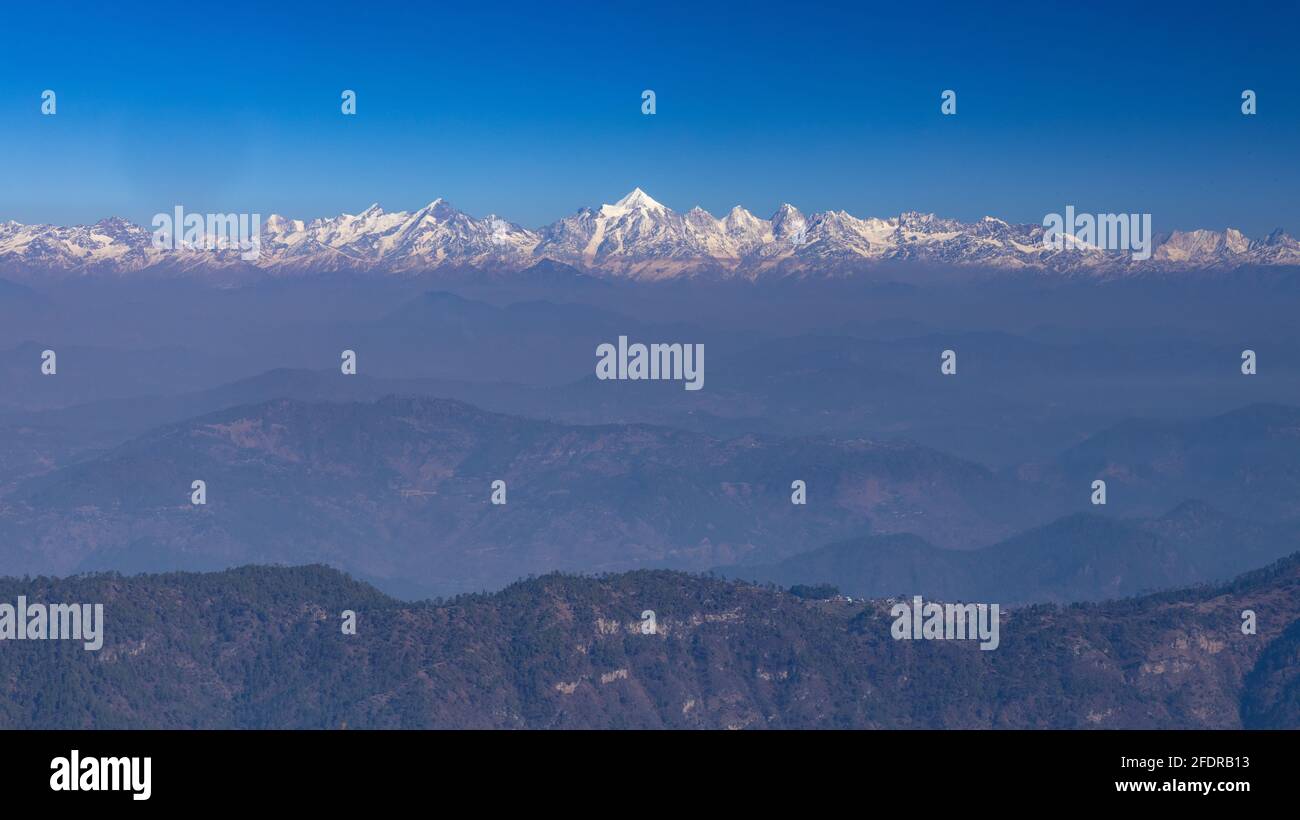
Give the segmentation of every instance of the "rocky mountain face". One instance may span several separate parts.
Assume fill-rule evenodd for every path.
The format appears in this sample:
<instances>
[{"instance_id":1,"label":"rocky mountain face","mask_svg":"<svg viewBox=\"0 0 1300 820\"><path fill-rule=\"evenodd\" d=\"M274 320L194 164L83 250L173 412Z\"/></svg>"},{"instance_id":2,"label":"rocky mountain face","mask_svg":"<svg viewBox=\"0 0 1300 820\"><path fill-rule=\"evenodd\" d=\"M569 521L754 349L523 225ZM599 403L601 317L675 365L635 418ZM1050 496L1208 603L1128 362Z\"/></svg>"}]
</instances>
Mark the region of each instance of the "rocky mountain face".
<instances>
[{"instance_id":1,"label":"rocky mountain face","mask_svg":"<svg viewBox=\"0 0 1300 820\"><path fill-rule=\"evenodd\" d=\"M283 277L343 273L407 276L448 269L525 271L540 262L556 262L599 275L654 280L691 276L757 278L850 275L880 266L909 265L955 266L1007 271L1045 271L1105 277L1214 268L1300 265L1300 242L1278 230L1263 239L1249 239L1235 229L1179 231L1156 237L1151 258L1138 260L1129 251L1103 251L1091 246L1062 250L1046 247L1043 225L1014 225L989 216L971 224L912 211L888 218L859 218L839 210L805 215L788 203L763 220L738 205L720 219L697 207L683 214L662 205L638 188L613 204L585 209L534 232L494 215L473 217L438 199L415 211L386 212L376 204L359 213L306 221L273 214L261 221L258 256L250 261L236 249L211 250L155 248L152 230L117 218L77 227L0 223L0 274L15 277L151 274L209 276L223 282L248 277Z\"/></svg>"},{"instance_id":2,"label":"rocky mountain face","mask_svg":"<svg viewBox=\"0 0 1300 820\"><path fill-rule=\"evenodd\" d=\"M324 567L250 567L210 574L0 579L0 600L103 602L104 647L92 653L71 642L15 641L0 653L0 679L7 682L0 724L14 728L1045 728L1300 728L1300 676L1295 662L1300 624L1300 555L1227 583L1108 603L1002 610L997 650L981 651L973 640L893 640L890 601L809 601L778 590L666 571L644 571L596 578L553 575L523 581L495 594L464 596L451 601L402 604ZM1257 616L1257 634L1242 634L1244 610ZM356 613L356 634L343 634L343 610ZM655 612L655 631L642 630L646 610Z\"/></svg>"}]
</instances>

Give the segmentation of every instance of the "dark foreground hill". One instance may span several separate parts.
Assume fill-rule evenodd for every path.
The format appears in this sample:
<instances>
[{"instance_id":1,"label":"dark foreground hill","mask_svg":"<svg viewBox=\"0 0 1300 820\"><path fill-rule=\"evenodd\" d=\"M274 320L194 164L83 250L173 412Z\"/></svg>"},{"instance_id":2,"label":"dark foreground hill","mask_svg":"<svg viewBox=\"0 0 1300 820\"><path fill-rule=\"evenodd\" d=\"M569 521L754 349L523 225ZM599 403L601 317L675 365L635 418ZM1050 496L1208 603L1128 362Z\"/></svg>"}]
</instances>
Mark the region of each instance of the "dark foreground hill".
<instances>
[{"instance_id":1,"label":"dark foreground hill","mask_svg":"<svg viewBox=\"0 0 1300 820\"><path fill-rule=\"evenodd\" d=\"M1224 585L1171 592L1102 605L1037 606L1002 614L999 648L982 652L973 641L893 641L887 601L860 604L804 600L777 590L666 571L642 571L600 578L551 575L514 584L501 592L439 603L403 604L328 568L249 567L217 573L0 580L0 601L103 602L106 624L104 646L96 653L64 641L0 641L0 727L508 727L559 728L596 727L949 727L1300 727L1300 554ZM345 608L357 611L357 635L343 635L339 616ZM1242 611L1250 609L1258 620L1258 635L1242 634ZM640 618L646 609L656 612L657 632L643 635Z\"/></svg>"}]
</instances>

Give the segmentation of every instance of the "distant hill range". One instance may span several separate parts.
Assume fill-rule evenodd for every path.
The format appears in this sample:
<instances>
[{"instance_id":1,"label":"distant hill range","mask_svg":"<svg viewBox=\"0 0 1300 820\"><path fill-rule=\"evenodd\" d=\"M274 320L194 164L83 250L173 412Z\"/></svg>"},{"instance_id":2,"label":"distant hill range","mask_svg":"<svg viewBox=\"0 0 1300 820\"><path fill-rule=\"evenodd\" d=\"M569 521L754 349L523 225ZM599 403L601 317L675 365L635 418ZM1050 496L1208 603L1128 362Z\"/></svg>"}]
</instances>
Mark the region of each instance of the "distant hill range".
<instances>
[{"instance_id":1,"label":"distant hill range","mask_svg":"<svg viewBox=\"0 0 1300 820\"><path fill-rule=\"evenodd\" d=\"M507 416L448 399L380 394L400 382L278 371L212 391L167 398L121 400L12 417L0 437L0 554L10 572L217 570L250 562L329 563L404 598L497 589L531 572L654 569L707 570L781 584L832 582L853 595L938 594L1007 602L1098 600L1230 577L1300 549L1296 470L1300 409L1258 404L1200 421L1123 423L1044 463L997 470L898 438L743 434L728 437L641 423L579 425ZM1090 483L1098 476L1109 482L1107 506L1089 505ZM207 505L190 505L191 482L207 483ZM506 505L490 504L491 484L506 481ZM790 503L794 480L806 482L807 505Z\"/></svg>"},{"instance_id":2,"label":"distant hill range","mask_svg":"<svg viewBox=\"0 0 1300 820\"><path fill-rule=\"evenodd\" d=\"M1300 554L1222 585L1180 590L1100 605L1036 606L1002 613L999 649L985 652L965 641L894 641L888 602L810 601L773 589L665 571L643 571L595 578L553 575L518 582L499 593L403 605L334 571L319 567L249 567L212 574L0 579L0 600L103 602L106 623L103 650L91 653L70 642L8 641L0 647L0 679L7 681L0 722L5 728L288 728L663 728L1300 728L1300 561ZM357 635L342 635L342 611L357 613ZM1256 613L1258 634L1242 634L1243 610ZM648 608L656 613L656 633L643 635L641 616Z\"/></svg>"},{"instance_id":3,"label":"distant hill range","mask_svg":"<svg viewBox=\"0 0 1300 820\"><path fill-rule=\"evenodd\" d=\"M1051 516L1034 488L970 462L907 442L823 437L783 438L750 435L729 439L641 424L574 426L501 415L445 399L392 396L369 402L275 400L233 408L152 429L132 441L22 481L0 497L0 553L10 571L66 573L84 570L218 569L248 562L329 562L402 594L425 595L498 588L530 572L611 570L658 567L698 570L743 559L772 560L865 532L915 531L935 543L954 546L988 543ZM791 504L791 483L804 480L816 501L805 506ZM190 504L191 482L206 481L206 506ZM506 481L506 505L490 504L492 481Z\"/></svg>"},{"instance_id":4,"label":"distant hill range","mask_svg":"<svg viewBox=\"0 0 1300 820\"><path fill-rule=\"evenodd\" d=\"M16 277L157 275L207 277L220 281L342 273L407 276L430 271L464 269L520 272L539 283L588 276L659 280L693 276L748 279L848 275L877 267L899 265L952 266L1007 271L1044 271L1099 277L1122 277L1145 273L1264 266L1300 266L1300 242L1278 229L1265 238L1251 239L1234 229L1159 232L1151 239L1150 258L1135 259L1130 251L1104 250L1092 245L1057 251L1045 245L1043 224L1014 224L989 216L971 224L912 211L888 218L859 218L840 210L806 214L786 203L765 220L737 205L720 219L698 207L679 214L637 188L615 203L583 210L534 231L496 216L472 217L438 198L416 211L385 212L377 203L358 213L306 221L273 214L259 222L257 258L245 259L237 248L212 251L155 247L153 229L112 217L92 225L67 227L0 222L0 274Z\"/></svg>"},{"instance_id":5,"label":"distant hill range","mask_svg":"<svg viewBox=\"0 0 1300 820\"><path fill-rule=\"evenodd\" d=\"M1273 404L1255 404L1209 418L1174 421L1140 419L1123 422L1090 437L1060 455L1042 470L1025 470L1025 476L1064 488L1095 478L1104 479L1113 491L1107 506L1115 510L1150 515L1182 498L1197 497L1211 501L1215 506L1246 518L1300 518L1300 408Z\"/></svg>"},{"instance_id":6,"label":"distant hill range","mask_svg":"<svg viewBox=\"0 0 1300 820\"><path fill-rule=\"evenodd\" d=\"M1220 581L1300 550L1300 520L1277 524L1253 523L1227 516L1201 502L1186 502L1162 517L1150 519L1120 519L1092 513L1073 514L982 549L962 551L941 549L912 534L879 535L839 542L768 565L719 567L715 571L723 575L785 586L831 583L847 594L869 597L920 595L955 600L1005 603L1100 601L1191 584Z\"/></svg>"}]
</instances>

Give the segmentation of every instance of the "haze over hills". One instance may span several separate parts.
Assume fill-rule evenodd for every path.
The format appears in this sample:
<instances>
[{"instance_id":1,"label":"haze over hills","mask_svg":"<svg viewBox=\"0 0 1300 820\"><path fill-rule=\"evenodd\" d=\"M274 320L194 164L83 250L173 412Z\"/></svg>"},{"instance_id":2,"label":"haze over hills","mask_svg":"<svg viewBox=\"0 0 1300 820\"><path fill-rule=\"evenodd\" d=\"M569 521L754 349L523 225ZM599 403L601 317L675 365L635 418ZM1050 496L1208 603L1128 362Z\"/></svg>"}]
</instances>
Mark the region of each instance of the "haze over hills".
<instances>
[{"instance_id":1,"label":"haze over hills","mask_svg":"<svg viewBox=\"0 0 1300 820\"><path fill-rule=\"evenodd\" d=\"M130 347L90 346L68 340L69 332L43 327L37 340L29 338L0 353L0 412L44 410L111 399L152 397L216 387L275 368L319 370L332 364L336 372L342 349L356 351L361 375L402 381L426 379L555 384L569 383L593 372L596 346L624 335L637 339L705 344L713 356L727 355L763 337L759 334L725 334L711 327L672 321L649 321L587 304L537 300L511 302L502 306L440 290L414 294L376 316L342 317L332 316L276 322L275 318L201 330L199 319L187 329L139 333ZM44 349L56 349L59 359L58 377L50 378L39 368ZM193 309L193 294L162 299L168 310ZM351 388L335 379L334 384L341 395ZM163 345L153 341L161 337L172 343Z\"/></svg>"},{"instance_id":2,"label":"haze over hills","mask_svg":"<svg viewBox=\"0 0 1300 820\"><path fill-rule=\"evenodd\" d=\"M783 559L842 538L885 533L916 533L937 549L980 548L1075 510L1153 517L1186 498L1201 498L1260 527L1296 517L1294 440L1300 409L1261 403L1205 419L1121 423L1047 458L1029 424L1042 411L1005 404L1028 380L1042 402L1056 379L1082 404L1122 351L1048 348L996 333L953 337L965 353L966 380L944 379L928 361L944 339L811 337L766 341L721 361L705 392L683 403L680 385L580 382L555 388L280 369L204 391L122 398L0 417L0 532L8 532L11 561L30 570L215 568L246 560L332 561L405 595L497 587L531 571L665 566L694 569ZM1043 563L1008 572L995 597L1011 600L1078 600L1224 577L1276 556L1276 539L1248 544L1232 533L1216 550L1237 559L1212 572L1188 555L1149 567L1120 563L1112 575L1042 580ZM483 332L552 333L566 323L540 306L504 310L435 294L415 300L374 325L410 342L427 327L432 339L474 338ZM1035 459L989 469L934 447L927 426L992 442L1019 437ZM1167 355L1147 349L1141 387L1114 394L1125 400L1194 378L1198 360L1184 347ZM1065 533L1060 560L1068 562L1148 537L1119 525ZM970 559L940 554L919 577L940 589L971 591L988 573ZM509 481L510 516L480 515L493 479ZM198 476L213 484L211 505L198 513L186 504L188 483ZM1106 508L1088 506L1089 485L1099 475L1111 484ZM790 481L809 482L807 514L790 508ZM819 578L797 573L781 576L787 584L853 576L848 566ZM467 443L465 452L436 453L422 436ZM124 364L110 361L90 372L103 381ZM213 435L214 425L274 432ZM894 586L845 586L857 594L893 592ZM76 374L39 382L37 387L74 385ZM882 570L871 581L886 584L901 576ZM1212 515L1198 525L1217 533Z\"/></svg>"},{"instance_id":3,"label":"haze over hills","mask_svg":"<svg viewBox=\"0 0 1300 820\"><path fill-rule=\"evenodd\" d=\"M16 571L64 573L87 569L217 568L245 562L328 562L401 590L445 593L499 587L530 572L616 570L647 566L701 569L751 556L771 560L869 530L916 532L946 547L985 543L1051 516L1033 488L979 466L908 442L865 439L741 437L729 440L648 425L569 426L490 413L458 402L418 397L387 397L375 402L306 402L281 399L222 411L152 430L131 442L17 484L0 499L0 540L6 565ZM790 504L791 482L803 479L816 500L805 507ZM508 484L508 504L490 505L491 483L499 478ZM207 504L190 505L191 481L207 481Z\"/></svg>"},{"instance_id":4,"label":"haze over hills","mask_svg":"<svg viewBox=\"0 0 1300 820\"><path fill-rule=\"evenodd\" d=\"M1045 459L1129 418L1201 418L1257 403L1300 405L1300 357L1287 355L1300 341L1293 330L1268 331L1257 314L1252 328L1230 329L1223 320L1208 339L1177 328L1124 332L1102 328L990 331L927 315L943 302L911 296L898 313L927 319L831 324L810 330L779 297L725 299L710 291L699 298L736 311L733 324L693 313L688 322L661 308L651 313L637 297L609 306L541 299L491 301L413 286L407 291L377 280L354 283L352 300L306 283L219 290L172 282L99 285L81 280L48 290L56 307L40 317L0 298L0 334L28 321L31 335L0 351L0 428L16 429L0 447L26 447L23 436L49 433L61 424L69 448L119 445L111 430L137 435L153 425L275 397L330 400L404 393L454 398L497 412L576 424L645 422L722 436L746 434L902 437L1000 469ZM595 348L622 335L634 341L700 343L708 350L705 390L685 391L672 382L606 382L594 377ZM815 316L846 304L885 314L895 306L877 291L824 294L805 311ZM1239 354L1244 343L1257 347L1264 367L1258 377L1241 376ZM960 375L945 377L937 365L945 348L959 352ZM343 378L337 370L341 349L358 353L359 374ZM41 351L58 350L58 376L42 373ZM1195 492L1177 491L1141 513L1154 514ZM1080 476L1058 481L1050 464L1031 474L1073 488ZM1000 322L982 305L967 322ZM786 315L761 313L754 303L783 306ZM1259 294L1271 307L1287 304L1276 294ZM0 483L13 473L0 458ZM1078 303L1074 290L1052 299ZM1011 315L1031 309L1012 305L1003 311ZM1218 292L1197 301L1218 303ZM256 376L279 370L279 379Z\"/></svg>"},{"instance_id":5,"label":"haze over hills","mask_svg":"<svg viewBox=\"0 0 1300 820\"><path fill-rule=\"evenodd\" d=\"M1148 515L1182 498L1202 498L1234 514L1260 520L1277 520L1300 516L1300 407L1260 403L1206 418L1173 421L1149 419L1128 420L1089 437L1041 469L1025 469L1025 477L1064 488L1095 477L1107 480L1109 509L1122 513Z\"/></svg>"},{"instance_id":6,"label":"haze over hills","mask_svg":"<svg viewBox=\"0 0 1300 820\"><path fill-rule=\"evenodd\" d=\"M1147 345L1148 362L1134 362L1134 377L1116 377L1100 361L1129 354L1123 346L1100 350L1095 361L1085 355L1094 345L1038 347L1023 340L962 335L877 342L841 337L801 337L760 342L745 351L712 359L707 389L689 395L675 383L624 383L615 387L588 376L568 384L545 386L445 378L381 378L364 374L412 368L423 351L444 351L441 357L467 375L479 375L513 355L520 371L552 350L569 349L572 358L590 361L580 330L557 331L549 340L510 349L479 348L453 359L444 354L463 337L519 323L517 314L502 311L499 319L476 327L432 322L421 339L405 326L378 323L362 349L364 373L343 378L337 371L281 368L192 393L178 379L160 389L169 377L211 376L211 370L194 370L180 351L165 360L146 352L89 355L65 349L65 374L45 381L32 365L40 348L30 345L12 353L13 390L5 398L41 408L0 412L0 484L61 466L78 453L115 446L154 427L228 408L280 398L319 401L373 400L392 393L457 399L491 411L570 424L648 423L724 437L756 433L767 435L903 438L1002 470L1016 468L1025 480L1044 482L1065 499L1106 470L1123 492L1112 500L1126 514L1155 514L1186 497L1213 498L1224 471L1184 472L1167 480L1125 474L1119 463L1133 464L1154 445L1112 454L1114 470L1098 459L1080 460L1078 447L1092 448L1115 427L1191 429L1194 420L1128 421L1136 413L1162 418L1186 411L1185 400L1195 392L1198 407L1214 408L1254 399L1300 401L1300 392L1285 371L1269 381L1249 382L1230 372L1213 373L1214 361L1232 353L1171 344L1168 355ZM944 379L932 366L933 351L947 344L959 346L969 379ZM1250 459L1241 446L1269 448L1269 431L1264 427L1223 437L1224 458ZM1252 482L1249 505L1287 505L1287 483ZM59 406L71 398L125 392L141 394ZM1280 458L1283 449L1261 453L1262 463ZM1196 383L1171 397L1170 387ZM1228 412L1246 415L1250 404ZM407 339L405 355L396 339Z\"/></svg>"},{"instance_id":7,"label":"haze over hills","mask_svg":"<svg viewBox=\"0 0 1300 820\"><path fill-rule=\"evenodd\" d=\"M539 262L572 266L566 276L586 273L650 281L695 276L751 279L840 276L881 265L920 264L1007 270L1035 270L1112 277L1142 273L1300 264L1300 242L1278 230L1263 238L1251 239L1233 229L1168 232L1153 238L1151 258L1138 261L1127 251L1105 251L1092 247L1061 251L1045 247L1043 225L1014 225L988 215L974 224L911 211L889 218L860 218L839 210L805 214L787 203L765 220L738 206L720 219L697 207L683 214L671 210L637 188L614 204L585 209L534 231L495 216L471 217L438 198L416 211L385 212L377 203L358 213L308 221L272 214L261 223L259 256L248 262L237 248L217 251L155 248L151 228L114 217L89 226L64 227L0 222L0 273L13 277L167 275L241 281L249 276L302 277L343 272L406 276L442 269L534 270Z\"/></svg>"},{"instance_id":8,"label":"haze over hills","mask_svg":"<svg viewBox=\"0 0 1300 820\"><path fill-rule=\"evenodd\" d=\"M16 682L0 702L0 724L19 728L1032 728L1300 728L1300 665L1300 556L1225 583L1109 603L1002 610L997 651L981 651L973 641L910 641L891 638L890 602L816 602L746 584L662 571L643 571L597 578L546 574L495 593L406 606L325 567L247 567L214 574L94 575L60 580L0 578L0 599L104 601L104 646L92 653L66 642L20 641L0 651L0 679ZM340 626L343 609L357 612L357 634L343 635ZM1243 635L1241 613L1248 608L1258 616L1258 634ZM656 633L641 633L644 610L656 612Z\"/></svg>"},{"instance_id":9,"label":"haze over hills","mask_svg":"<svg viewBox=\"0 0 1300 820\"><path fill-rule=\"evenodd\" d=\"M964 601L997 601L1010 604L1107 600L1198 583L1218 582L1300 550L1300 520L1271 524L1256 523L1225 515L1200 501L1188 501L1156 519L1120 519L1091 512L1073 514L980 549L960 551L940 549L911 534L877 535L838 542L767 565L718 567L714 571L725 576L781 586L832 584L844 593L860 597L921 596Z\"/></svg>"}]
</instances>

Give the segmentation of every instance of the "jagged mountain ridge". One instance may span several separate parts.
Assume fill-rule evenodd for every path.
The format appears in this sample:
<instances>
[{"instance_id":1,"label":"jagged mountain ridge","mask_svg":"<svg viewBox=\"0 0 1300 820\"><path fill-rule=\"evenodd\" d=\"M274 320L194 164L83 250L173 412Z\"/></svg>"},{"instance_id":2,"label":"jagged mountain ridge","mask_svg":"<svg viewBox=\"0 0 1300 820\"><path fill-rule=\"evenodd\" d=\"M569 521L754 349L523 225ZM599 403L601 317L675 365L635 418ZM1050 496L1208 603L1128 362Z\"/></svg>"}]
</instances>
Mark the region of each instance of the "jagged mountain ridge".
<instances>
[{"instance_id":1,"label":"jagged mountain ridge","mask_svg":"<svg viewBox=\"0 0 1300 820\"><path fill-rule=\"evenodd\" d=\"M787 203L765 220L737 205L721 219L697 207L685 213L674 212L637 188L614 204L588 208L534 231L494 215L474 218L438 198L416 211L386 212L376 203L360 213L306 221L273 214L262 220L259 256L249 262L234 248L216 251L155 248L151 229L114 217L89 226L24 225L13 221L0 223L0 275L125 275L143 272L225 276L235 273L286 276L337 272L406 275L447 268L485 268L523 270L546 260L609 276L653 280L700 275L745 278L849 274L883 264L950 265L1012 271L1037 270L1105 276L1226 267L1300 265L1300 242L1279 230L1260 240L1250 239L1235 229L1179 231L1155 237L1151 259L1135 260L1129 252L1089 249L1053 250L1044 245L1042 225L1012 224L990 216L972 224L909 211L891 218L859 218L840 210L805 214Z\"/></svg>"}]
</instances>

